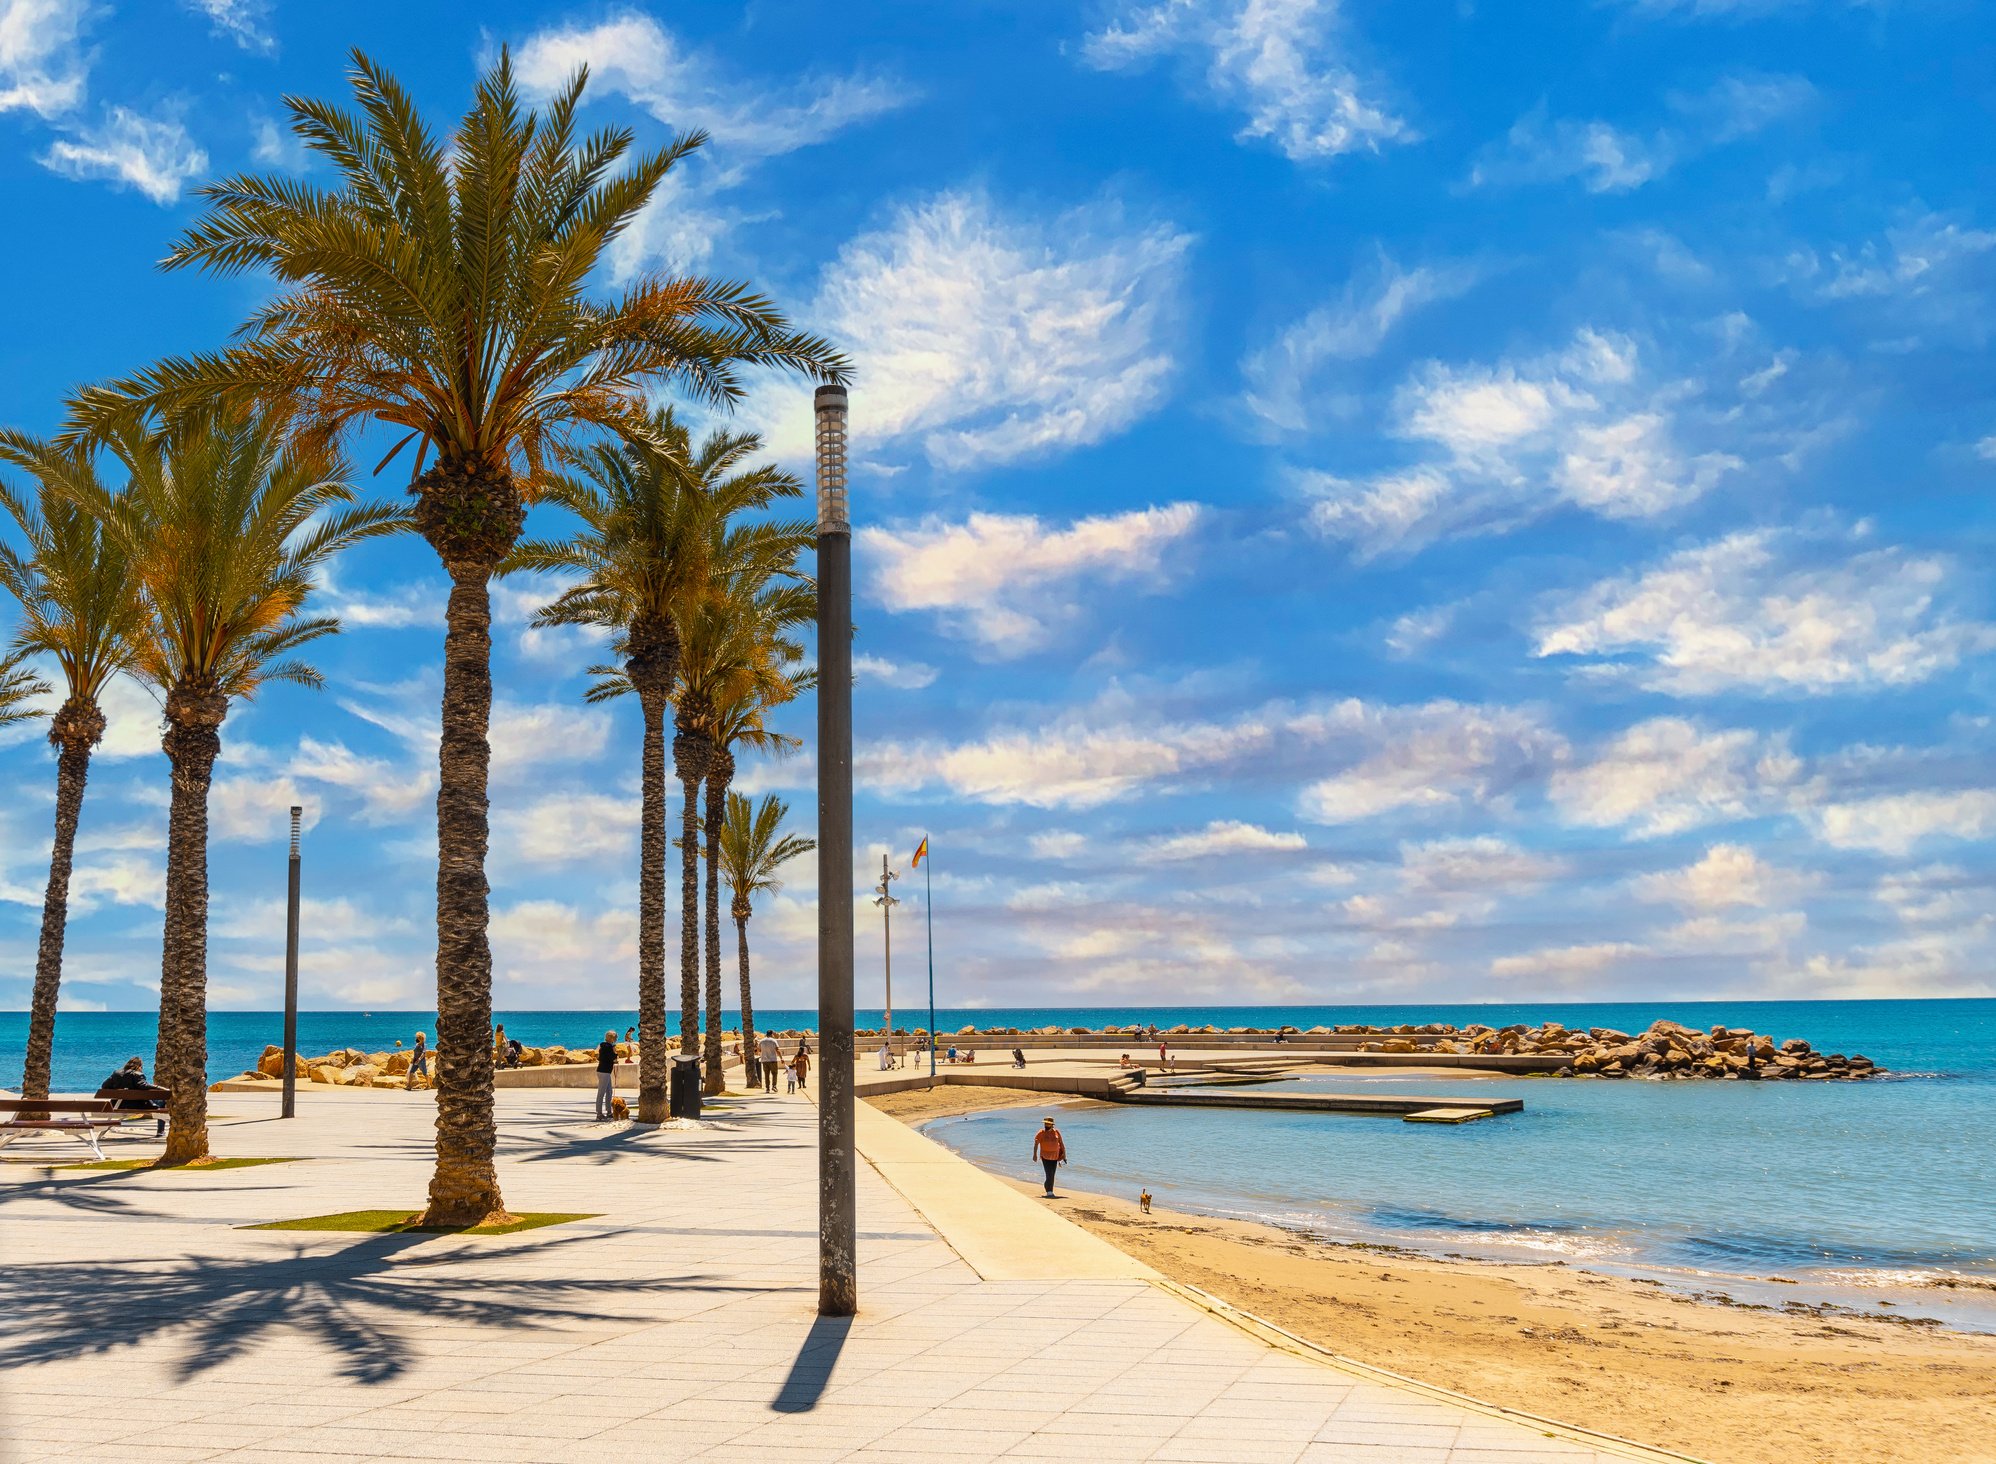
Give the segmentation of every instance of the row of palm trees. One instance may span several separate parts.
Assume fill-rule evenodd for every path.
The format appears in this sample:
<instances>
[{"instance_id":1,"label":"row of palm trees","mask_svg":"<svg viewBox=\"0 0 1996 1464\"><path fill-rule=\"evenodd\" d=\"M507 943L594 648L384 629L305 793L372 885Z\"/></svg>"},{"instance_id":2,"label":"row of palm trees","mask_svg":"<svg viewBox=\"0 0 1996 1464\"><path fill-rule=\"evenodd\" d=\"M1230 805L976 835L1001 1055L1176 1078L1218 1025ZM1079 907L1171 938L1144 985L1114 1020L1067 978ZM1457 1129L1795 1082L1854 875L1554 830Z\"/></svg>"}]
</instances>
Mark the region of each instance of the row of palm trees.
<instances>
[{"instance_id":1,"label":"row of palm trees","mask_svg":"<svg viewBox=\"0 0 1996 1464\"><path fill-rule=\"evenodd\" d=\"M25 654L54 661L66 685L50 731L60 754L57 827L30 1039L52 1027L68 871L90 750L104 730L97 697L110 676L129 670L160 694L172 780L158 1078L175 1089L168 1163L205 1156L206 793L228 706L270 680L317 681L293 652L337 626L304 610L315 571L333 554L367 537L413 529L434 549L449 580L437 797L437 1153L424 1222L468 1226L505 1213L495 1162L487 852L491 578L541 568L579 577L538 618L608 629L616 664L600 667L591 698L635 695L645 720L640 896L641 1118L664 1112L664 711L674 709L673 765L682 787L680 1043L693 1050L704 994L709 1085L721 1072L717 866L728 863L745 974L747 901L774 882L781 806L730 813L734 750L784 748L768 716L809 683L793 633L811 615L812 588L796 570L808 527L759 517L801 490L786 473L748 465L760 442L720 431L699 442L653 400L669 390L726 410L754 367L842 383L847 362L822 339L794 330L771 302L742 283L647 275L612 293L597 288L604 253L705 135L689 132L642 156L625 130L578 134L583 71L537 112L523 107L503 51L448 139L433 134L395 78L356 51L350 75L355 107L287 98L293 131L334 178L326 188L279 176L234 176L201 189L208 206L163 263L225 275L263 270L278 287L223 350L179 357L77 395L58 439L6 438L5 459L37 480L38 498L8 497L27 544L1 571L24 608L16 658L0 665L0 697L39 691ZM357 501L341 453L377 423L398 435L375 471L413 448L407 508ZM521 542L527 505L543 499L569 509L581 526L570 539ZM106 457L124 469L125 485L111 490L97 476ZM709 875L704 911L697 886L703 846Z\"/></svg>"}]
</instances>

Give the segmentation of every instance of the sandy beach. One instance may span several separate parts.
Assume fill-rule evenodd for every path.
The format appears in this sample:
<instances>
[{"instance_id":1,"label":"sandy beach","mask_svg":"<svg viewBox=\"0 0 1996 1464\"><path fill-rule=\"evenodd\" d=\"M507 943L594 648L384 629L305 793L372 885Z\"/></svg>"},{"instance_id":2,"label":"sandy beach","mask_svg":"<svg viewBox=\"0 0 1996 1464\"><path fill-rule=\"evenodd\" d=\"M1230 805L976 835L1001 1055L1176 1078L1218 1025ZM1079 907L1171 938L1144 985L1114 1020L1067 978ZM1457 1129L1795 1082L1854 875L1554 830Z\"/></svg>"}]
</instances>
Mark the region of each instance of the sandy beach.
<instances>
[{"instance_id":1,"label":"sandy beach","mask_svg":"<svg viewBox=\"0 0 1996 1464\"><path fill-rule=\"evenodd\" d=\"M1146 1217L1127 1199L1071 1192L1054 1202L1067 1217L1181 1282L1194 1285L1340 1355L1509 1407L1722 1461L1750 1464L1835 1457L1926 1464L1941 1460L1996 1461L1996 1338L1839 1312L1807 1315L1693 1299L1653 1284L1593 1274L1562 1264L1510 1265L1427 1258L1389 1249L1327 1242L1266 1226L1155 1210ZM956 1087L868 1100L905 1123L1002 1106L1050 1106L1045 1095Z\"/></svg>"}]
</instances>

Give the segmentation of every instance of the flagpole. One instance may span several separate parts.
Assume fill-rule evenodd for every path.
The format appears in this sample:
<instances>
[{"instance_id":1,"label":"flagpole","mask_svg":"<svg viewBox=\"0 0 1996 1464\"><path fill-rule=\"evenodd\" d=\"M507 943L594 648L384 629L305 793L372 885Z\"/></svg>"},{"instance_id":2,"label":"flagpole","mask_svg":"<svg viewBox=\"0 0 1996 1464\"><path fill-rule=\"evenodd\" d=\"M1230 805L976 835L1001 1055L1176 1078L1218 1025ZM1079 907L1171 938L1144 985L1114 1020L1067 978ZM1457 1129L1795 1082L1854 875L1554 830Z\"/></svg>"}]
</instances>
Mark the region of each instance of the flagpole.
<instances>
[{"instance_id":1,"label":"flagpole","mask_svg":"<svg viewBox=\"0 0 1996 1464\"><path fill-rule=\"evenodd\" d=\"M930 1035L931 1079L936 1077L936 1037L933 930L932 877L933 856L931 852L926 855L923 866L925 878L925 913L927 925Z\"/></svg>"}]
</instances>

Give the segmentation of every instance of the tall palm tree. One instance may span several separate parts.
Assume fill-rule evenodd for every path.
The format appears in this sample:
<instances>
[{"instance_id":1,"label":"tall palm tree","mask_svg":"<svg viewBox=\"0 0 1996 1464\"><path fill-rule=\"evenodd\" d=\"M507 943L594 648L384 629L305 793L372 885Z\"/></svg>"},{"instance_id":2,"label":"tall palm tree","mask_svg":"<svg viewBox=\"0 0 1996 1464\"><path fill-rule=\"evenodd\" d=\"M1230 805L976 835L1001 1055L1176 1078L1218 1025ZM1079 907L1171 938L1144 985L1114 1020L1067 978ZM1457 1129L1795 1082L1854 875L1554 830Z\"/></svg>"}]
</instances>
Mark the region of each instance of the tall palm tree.
<instances>
[{"instance_id":1,"label":"tall palm tree","mask_svg":"<svg viewBox=\"0 0 1996 1464\"><path fill-rule=\"evenodd\" d=\"M729 792L726 799L726 813L719 840L721 868L731 891L731 913L737 932L741 1017L745 1052L750 1054L749 1081L755 1081L753 1049L754 1031L747 924L753 912L755 896L776 893L783 887L776 874L784 864L816 847L814 839L780 832L789 807L779 798L768 794L756 805L742 794Z\"/></svg>"},{"instance_id":2,"label":"tall palm tree","mask_svg":"<svg viewBox=\"0 0 1996 1464\"><path fill-rule=\"evenodd\" d=\"M156 1081L172 1090L165 1164L185 1164L207 1157L206 996L208 794L228 707L274 681L319 686L320 675L293 653L337 629L334 619L301 615L316 569L338 551L361 539L405 530L409 518L394 505L356 504L338 463L320 444L287 436L280 414L212 414L156 427L133 421L113 430L108 444L131 476L125 491L115 496L81 480L68 486L116 540L147 612L135 637L131 670L162 699L171 788Z\"/></svg>"},{"instance_id":3,"label":"tall palm tree","mask_svg":"<svg viewBox=\"0 0 1996 1464\"><path fill-rule=\"evenodd\" d=\"M74 848L92 752L107 727L98 699L111 677L128 666L144 610L121 541L81 504L71 489L78 484L90 496L102 496L89 449L63 449L11 431L0 435L0 460L25 470L41 485L35 501L0 484L0 506L14 519L26 547L23 553L0 543L0 584L22 604L23 622L13 639L16 652L52 658L61 674L65 698L50 721L49 740L58 753L55 826L37 956L23 1084L25 1098L47 1098Z\"/></svg>"},{"instance_id":4,"label":"tall palm tree","mask_svg":"<svg viewBox=\"0 0 1996 1464\"><path fill-rule=\"evenodd\" d=\"M349 71L357 112L319 101L287 98L293 132L328 165L336 186L322 189L287 177L237 176L202 189L210 208L164 261L226 274L268 268L283 288L247 322L238 345L218 353L175 359L78 403L84 420L125 412L133 399L173 409L218 398L294 402L314 428L333 437L380 422L405 433L382 464L412 442L416 524L449 575L438 802L438 1129L427 1222L464 1225L504 1212L496 1170L491 1041L487 794L491 697L489 577L519 537L527 502L545 485L551 450L591 426L645 437L647 396L671 384L721 407L741 397L741 367L768 365L842 382L846 363L823 340L793 331L769 301L743 284L648 274L609 299L590 293L606 250L644 209L672 168L706 141L695 131L636 158L626 129L577 137L576 115L587 77L581 71L539 112L523 111L508 56L502 49L452 136L439 141L395 78L357 51Z\"/></svg>"},{"instance_id":5,"label":"tall palm tree","mask_svg":"<svg viewBox=\"0 0 1996 1464\"><path fill-rule=\"evenodd\" d=\"M591 625L612 630L617 664L591 668L598 678L585 695L593 703L635 694L643 717L639 907L640 1122L656 1123L665 1118L667 1069L664 970L666 799L664 756L664 713L682 671L682 620L714 580L796 551L788 546L798 529L742 520L802 491L795 477L773 466L743 466L762 445L755 435L714 432L696 446L672 412L653 413L643 437L562 454L565 471L547 490L547 497L580 519L582 529L568 539L523 542L502 562L501 573L539 569L580 578L535 615L536 625ZM681 1049L690 1052L697 1039L682 1008Z\"/></svg>"},{"instance_id":6,"label":"tall palm tree","mask_svg":"<svg viewBox=\"0 0 1996 1464\"><path fill-rule=\"evenodd\" d=\"M675 706L683 738L697 747L706 787L704 846L707 866L704 908L706 1024L704 1054L705 1091L715 1095L725 1088L722 1060L718 853L728 791L735 772L734 747L746 745L783 757L800 744L770 729L765 720L769 710L794 699L803 685L802 648L787 633L815 615L815 590L792 578L768 584L771 574L793 575L796 556L809 538L800 524L785 544L783 556L733 577L708 598L688 629L685 670Z\"/></svg>"}]
</instances>

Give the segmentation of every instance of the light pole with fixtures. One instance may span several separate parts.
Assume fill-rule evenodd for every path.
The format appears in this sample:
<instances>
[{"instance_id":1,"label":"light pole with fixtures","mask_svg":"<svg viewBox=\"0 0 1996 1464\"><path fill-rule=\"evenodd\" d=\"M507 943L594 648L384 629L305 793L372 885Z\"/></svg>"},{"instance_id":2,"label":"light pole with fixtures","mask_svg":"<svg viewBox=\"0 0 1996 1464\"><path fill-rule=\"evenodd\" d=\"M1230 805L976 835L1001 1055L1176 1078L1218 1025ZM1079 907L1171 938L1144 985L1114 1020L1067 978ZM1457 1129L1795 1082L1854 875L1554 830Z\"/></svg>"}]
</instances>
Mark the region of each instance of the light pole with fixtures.
<instances>
[{"instance_id":1,"label":"light pole with fixtures","mask_svg":"<svg viewBox=\"0 0 1996 1464\"><path fill-rule=\"evenodd\" d=\"M891 973L891 909L900 902L891 893L891 882L900 876L889 868L887 855L883 852L881 882L874 888L877 896L874 902L883 912L884 989L885 1009L884 1039L892 1053L894 1038Z\"/></svg>"}]
</instances>

